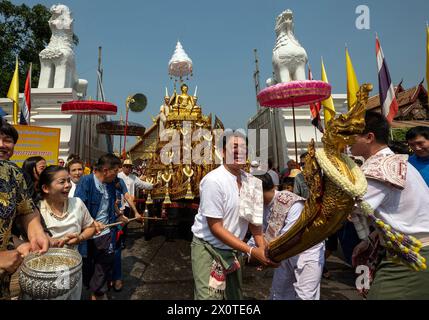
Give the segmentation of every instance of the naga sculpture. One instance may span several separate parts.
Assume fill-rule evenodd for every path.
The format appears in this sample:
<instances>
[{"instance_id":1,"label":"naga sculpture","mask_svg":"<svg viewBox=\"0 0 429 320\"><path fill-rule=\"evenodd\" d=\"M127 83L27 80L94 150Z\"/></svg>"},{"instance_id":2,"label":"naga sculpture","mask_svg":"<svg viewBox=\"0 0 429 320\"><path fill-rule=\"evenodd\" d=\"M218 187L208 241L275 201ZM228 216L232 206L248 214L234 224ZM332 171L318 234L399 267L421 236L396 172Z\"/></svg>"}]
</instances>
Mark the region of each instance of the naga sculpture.
<instances>
[{"instance_id":1,"label":"naga sculpture","mask_svg":"<svg viewBox=\"0 0 429 320\"><path fill-rule=\"evenodd\" d=\"M355 135L362 133L365 126L365 108L369 93L372 89L372 85L366 84L360 87L358 95L358 101L349 112L331 120L322 139L324 150L315 151L314 140L309 146L303 173L310 190L310 196L307 200L300 217L292 227L285 234L273 239L268 239L269 243L268 250L269 257L275 261L279 261L296 255L319 243L338 230L347 217L352 211L357 198L363 196L366 192L367 185L365 177L354 161L344 154L345 147L353 143ZM346 191L352 189L356 192L353 196ZM337 170L336 174L332 174L332 169ZM337 180L339 176L343 178L341 181Z\"/></svg>"},{"instance_id":2,"label":"naga sculpture","mask_svg":"<svg viewBox=\"0 0 429 320\"><path fill-rule=\"evenodd\" d=\"M310 197L306 200L304 208L299 218L287 232L280 236L276 234L266 237L268 242L268 256L276 262L296 255L319 243L341 228L342 224L350 213L351 214L356 204L365 217L376 229L381 236L388 252L395 260L406 265L414 270L425 270L427 267L425 259L419 252L422 247L422 242L412 236L399 232L386 222L376 217L374 209L363 198L367 190L367 182L364 174L354 161L342 153L348 145L353 144L356 135L362 133L365 127L365 115L369 92L373 89L371 84L365 84L360 87L357 97L357 101L348 113L339 116L330 120L322 138L323 146L322 150L315 151L314 140L310 145L303 173L310 190Z\"/></svg>"}]
</instances>

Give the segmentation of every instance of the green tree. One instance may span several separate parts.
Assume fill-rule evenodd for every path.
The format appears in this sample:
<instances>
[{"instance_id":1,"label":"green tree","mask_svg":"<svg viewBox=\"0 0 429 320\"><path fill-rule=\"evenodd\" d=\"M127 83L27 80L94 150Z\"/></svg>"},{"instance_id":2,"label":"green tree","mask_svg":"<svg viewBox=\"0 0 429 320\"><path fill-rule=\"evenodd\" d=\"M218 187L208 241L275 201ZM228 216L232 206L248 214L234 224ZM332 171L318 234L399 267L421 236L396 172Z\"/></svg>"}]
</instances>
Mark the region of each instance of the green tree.
<instances>
[{"instance_id":1,"label":"green tree","mask_svg":"<svg viewBox=\"0 0 429 320\"><path fill-rule=\"evenodd\" d=\"M15 5L7 0L0 0L0 67L0 97L6 97L15 67L15 57L18 56L19 60L20 86L20 93L24 90L25 79L30 63L33 63L32 76L32 86L35 87L38 83L40 72L39 52L43 50L49 42L51 34L48 22L51 15L48 8L40 4L34 5L32 8L24 4L20 5ZM74 44L78 45L78 39L74 34Z\"/></svg>"},{"instance_id":2,"label":"green tree","mask_svg":"<svg viewBox=\"0 0 429 320\"><path fill-rule=\"evenodd\" d=\"M396 141L403 142L407 140L405 138L406 134L410 128L393 128L392 131L393 140Z\"/></svg>"}]
</instances>

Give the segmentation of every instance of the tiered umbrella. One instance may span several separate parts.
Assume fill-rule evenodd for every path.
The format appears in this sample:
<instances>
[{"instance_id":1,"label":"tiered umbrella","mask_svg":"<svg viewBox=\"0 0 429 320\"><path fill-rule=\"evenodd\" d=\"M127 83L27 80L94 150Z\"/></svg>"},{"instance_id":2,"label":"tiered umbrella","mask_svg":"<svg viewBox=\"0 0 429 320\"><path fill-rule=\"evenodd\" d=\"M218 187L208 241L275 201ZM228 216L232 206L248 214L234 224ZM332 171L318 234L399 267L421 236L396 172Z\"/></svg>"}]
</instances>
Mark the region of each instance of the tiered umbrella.
<instances>
[{"instance_id":1,"label":"tiered umbrella","mask_svg":"<svg viewBox=\"0 0 429 320\"><path fill-rule=\"evenodd\" d=\"M99 134L115 135L124 136L125 132L126 123L123 121L104 121L106 122L101 122L96 125L96 129ZM143 136L145 132L145 127L137 123L133 122L128 122L127 131L127 135L132 136Z\"/></svg>"},{"instance_id":2,"label":"tiered umbrella","mask_svg":"<svg viewBox=\"0 0 429 320\"><path fill-rule=\"evenodd\" d=\"M70 114L85 115L89 116L89 139L91 139L91 130L92 132L91 117L93 115L115 115L117 112L117 106L111 103L107 102L97 101L92 101L79 100L75 101L71 101L63 103L61 107L61 112L66 114ZM91 142L88 145L88 158L89 164L91 161Z\"/></svg>"},{"instance_id":3,"label":"tiered umbrella","mask_svg":"<svg viewBox=\"0 0 429 320\"><path fill-rule=\"evenodd\" d=\"M172 77L180 78L180 81L184 77L190 75L192 76L193 68L192 61L187 54L183 48L180 42L178 40L174 53L169 62L168 69L169 75Z\"/></svg>"},{"instance_id":4,"label":"tiered umbrella","mask_svg":"<svg viewBox=\"0 0 429 320\"><path fill-rule=\"evenodd\" d=\"M97 133L101 134L121 136L143 136L145 132L145 127L137 123L128 121L127 123L122 120L117 121L108 121L99 123L96 127ZM124 147L123 154L125 151L125 141L124 143Z\"/></svg>"},{"instance_id":5,"label":"tiered umbrella","mask_svg":"<svg viewBox=\"0 0 429 320\"><path fill-rule=\"evenodd\" d=\"M314 80L300 80L298 81L293 81L284 83L280 83L266 88L258 94L257 98L261 106L276 108L283 108L292 107L293 115L294 140L295 142L295 155L297 163L298 161L297 140L296 133L295 106L307 105L327 99L331 94L331 87L329 84L322 81Z\"/></svg>"}]
</instances>

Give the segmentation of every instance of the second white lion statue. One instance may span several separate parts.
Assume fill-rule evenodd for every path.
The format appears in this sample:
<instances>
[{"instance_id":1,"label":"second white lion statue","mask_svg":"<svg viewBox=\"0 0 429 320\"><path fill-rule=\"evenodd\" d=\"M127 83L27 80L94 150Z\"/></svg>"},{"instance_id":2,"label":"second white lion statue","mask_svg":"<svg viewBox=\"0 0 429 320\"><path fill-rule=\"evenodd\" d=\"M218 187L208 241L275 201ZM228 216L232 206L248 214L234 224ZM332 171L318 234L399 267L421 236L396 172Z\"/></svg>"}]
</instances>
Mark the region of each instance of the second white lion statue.
<instances>
[{"instance_id":1,"label":"second white lion statue","mask_svg":"<svg viewBox=\"0 0 429 320\"><path fill-rule=\"evenodd\" d=\"M58 4L49 8L52 15L49 21L49 24L52 34L50 41L47 47L39 53L41 65L41 71L39 81L38 88L74 88L80 96L85 96L88 83L86 80L78 79L76 71L75 58L73 50L73 21L70 10L66 5Z\"/></svg>"},{"instance_id":2,"label":"second white lion statue","mask_svg":"<svg viewBox=\"0 0 429 320\"><path fill-rule=\"evenodd\" d=\"M308 60L306 51L300 44L294 35L293 14L291 10L286 10L277 17L276 22L275 30L277 37L275 46L273 50L272 62L273 66L273 78L267 79L267 85L270 86L279 83L287 82L295 80L306 80L306 74L305 67Z\"/></svg>"}]
</instances>

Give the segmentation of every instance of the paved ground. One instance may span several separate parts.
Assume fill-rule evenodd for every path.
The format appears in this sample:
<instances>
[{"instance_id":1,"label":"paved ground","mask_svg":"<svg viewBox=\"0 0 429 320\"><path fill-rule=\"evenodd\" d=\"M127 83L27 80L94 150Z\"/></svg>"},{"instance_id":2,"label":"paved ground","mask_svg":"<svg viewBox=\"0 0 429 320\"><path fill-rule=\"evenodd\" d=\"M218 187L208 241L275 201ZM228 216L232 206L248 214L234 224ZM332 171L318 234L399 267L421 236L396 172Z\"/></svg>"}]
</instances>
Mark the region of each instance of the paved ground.
<instances>
[{"instance_id":1,"label":"paved ground","mask_svg":"<svg viewBox=\"0 0 429 320\"><path fill-rule=\"evenodd\" d=\"M138 299L149 300L156 299L167 300L171 299L188 300L193 298L193 281L191 268L190 245L189 241L177 238L169 240L162 234L155 236L147 242L144 238L143 230L135 224L131 224L126 248L123 252L124 289L119 293L112 291L108 294L111 299L133 300ZM349 300L362 299L357 295L354 285L354 273L339 257L330 257L327 265L331 274L331 278L322 280L321 296L322 300ZM243 279L245 299L267 300L272 278L272 270L257 271L255 267L245 266Z\"/></svg>"}]
</instances>

